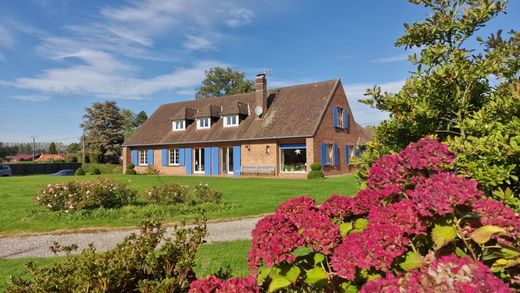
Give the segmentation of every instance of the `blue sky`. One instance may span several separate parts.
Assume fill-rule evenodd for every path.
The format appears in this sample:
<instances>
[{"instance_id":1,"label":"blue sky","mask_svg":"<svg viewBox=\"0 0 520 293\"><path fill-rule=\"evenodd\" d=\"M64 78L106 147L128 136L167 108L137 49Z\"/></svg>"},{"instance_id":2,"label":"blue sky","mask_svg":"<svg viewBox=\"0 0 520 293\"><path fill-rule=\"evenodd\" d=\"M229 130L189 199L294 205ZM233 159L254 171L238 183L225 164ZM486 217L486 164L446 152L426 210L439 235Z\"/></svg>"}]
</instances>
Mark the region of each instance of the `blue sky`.
<instances>
[{"instance_id":1,"label":"blue sky","mask_svg":"<svg viewBox=\"0 0 520 293\"><path fill-rule=\"evenodd\" d=\"M228 66L247 73L249 79L269 66L273 73L268 78L268 87L274 87L330 79L341 78L357 122L364 124L373 123L384 119L387 115L356 102L367 88L377 84L390 91L397 91L411 68L406 60L406 51L393 45L395 41L403 32L403 23L423 19L425 14L424 10L403 0L386 1L380 0L357 1L263 0L249 1L169 0L84 1L76 0L19 0L0 2L0 141L29 141L32 134L40 141L74 142L81 135L80 124L85 107L96 101L115 99L120 106L136 112L143 110L150 115L160 104L191 99L203 76L205 70L213 66ZM481 33L488 33L499 29L519 29L520 3L516 1L509 4L508 14L499 16Z\"/></svg>"}]
</instances>

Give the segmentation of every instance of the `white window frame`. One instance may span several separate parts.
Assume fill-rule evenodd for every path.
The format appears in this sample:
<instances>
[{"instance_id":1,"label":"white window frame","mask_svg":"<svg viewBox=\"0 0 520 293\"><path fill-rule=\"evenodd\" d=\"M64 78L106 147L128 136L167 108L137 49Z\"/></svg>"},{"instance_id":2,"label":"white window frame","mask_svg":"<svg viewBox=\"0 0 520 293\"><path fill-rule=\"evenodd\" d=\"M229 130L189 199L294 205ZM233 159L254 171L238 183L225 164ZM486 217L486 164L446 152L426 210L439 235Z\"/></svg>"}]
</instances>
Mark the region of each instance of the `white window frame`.
<instances>
[{"instance_id":1,"label":"white window frame","mask_svg":"<svg viewBox=\"0 0 520 293\"><path fill-rule=\"evenodd\" d=\"M326 147L326 155L327 153L326 160L326 165L330 166L334 165L334 145L332 144L327 144Z\"/></svg>"},{"instance_id":2,"label":"white window frame","mask_svg":"<svg viewBox=\"0 0 520 293\"><path fill-rule=\"evenodd\" d=\"M181 131L185 130L186 122L185 120L176 120L172 121L172 130L175 131Z\"/></svg>"},{"instance_id":3,"label":"white window frame","mask_svg":"<svg viewBox=\"0 0 520 293\"><path fill-rule=\"evenodd\" d=\"M180 152L179 148L168 149L168 165L173 166L179 166Z\"/></svg>"},{"instance_id":4,"label":"white window frame","mask_svg":"<svg viewBox=\"0 0 520 293\"><path fill-rule=\"evenodd\" d=\"M237 127L239 124L239 116L237 115L226 115L228 116L224 116L224 127Z\"/></svg>"},{"instance_id":5,"label":"white window frame","mask_svg":"<svg viewBox=\"0 0 520 293\"><path fill-rule=\"evenodd\" d=\"M141 166L147 166L148 164L148 150L139 150L139 158L138 165Z\"/></svg>"},{"instance_id":6,"label":"white window frame","mask_svg":"<svg viewBox=\"0 0 520 293\"><path fill-rule=\"evenodd\" d=\"M203 117L201 118L197 118L197 129L209 129L211 126L211 118L209 117Z\"/></svg>"},{"instance_id":7,"label":"white window frame","mask_svg":"<svg viewBox=\"0 0 520 293\"><path fill-rule=\"evenodd\" d=\"M338 127L343 128L344 128L345 123L344 120L344 109L340 107L337 107L337 123Z\"/></svg>"}]
</instances>

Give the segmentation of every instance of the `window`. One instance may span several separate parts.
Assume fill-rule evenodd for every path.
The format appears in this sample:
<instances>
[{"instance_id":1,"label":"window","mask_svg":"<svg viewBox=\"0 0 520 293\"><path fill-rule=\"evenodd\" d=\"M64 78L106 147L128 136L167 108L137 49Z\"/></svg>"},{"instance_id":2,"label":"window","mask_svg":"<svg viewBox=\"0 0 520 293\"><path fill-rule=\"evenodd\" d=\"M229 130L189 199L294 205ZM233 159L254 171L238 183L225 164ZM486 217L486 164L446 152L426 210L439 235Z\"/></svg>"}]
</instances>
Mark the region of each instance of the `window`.
<instances>
[{"instance_id":1,"label":"window","mask_svg":"<svg viewBox=\"0 0 520 293\"><path fill-rule=\"evenodd\" d=\"M337 127L344 128L344 109L338 107L337 110Z\"/></svg>"},{"instance_id":2,"label":"window","mask_svg":"<svg viewBox=\"0 0 520 293\"><path fill-rule=\"evenodd\" d=\"M198 118L197 121L197 129L205 129L210 128L211 124L211 122L210 117L205 117L203 118Z\"/></svg>"},{"instance_id":3,"label":"window","mask_svg":"<svg viewBox=\"0 0 520 293\"><path fill-rule=\"evenodd\" d=\"M229 174L233 174L234 169L233 154L233 147L226 147L222 149L223 151L222 155L223 159L223 172Z\"/></svg>"},{"instance_id":4,"label":"window","mask_svg":"<svg viewBox=\"0 0 520 293\"><path fill-rule=\"evenodd\" d=\"M286 147L281 147L281 172L306 172L306 147L300 148Z\"/></svg>"},{"instance_id":5,"label":"window","mask_svg":"<svg viewBox=\"0 0 520 293\"><path fill-rule=\"evenodd\" d=\"M239 124L239 119L238 115L231 115L229 116L225 116L224 119L224 127L229 127L238 126Z\"/></svg>"},{"instance_id":6,"label":"window","mask_svg":"<svg viewBox=\"0 0 520 293\"><path fill-rule=\"evenodd\" d=\"M203 148L196 148L194 151L194 173L204 173L205 167L204 163L205 159L205 155L204 150Z\"/></svg>"},{"instance_id":7,"label":"window","mask_svg":"<svg viewBox=\"0 0 520 293\"><path fill-rule=\"evenodd\" d=\"M172 130L175 131L185 130L185 120L177 120L172 122Z\"/></svg>"},{"instance_id":8,"label":"window","mask_svg":"<svg viewBox=\"0 0 520 293\"><path fill-rule=\"evenodd\" d=\"M326 164L329 165L333 165L334 163L334 148L332 144L327 144L326 147Z\"/></svg>"},{"instance_id":9,"label":"window","mask_svg":"<svg viewBox=\"0 0 520 293\"><path fill-rule=\"evenodd\" d=\"M139 153L139 165L147 165L148 163L148 155L147 150L140 150Z\"/></svg>"},{"instance_id":10,"label":"window","mask_svg":"<svg viewBox=\"0 0 520 293\"><path fill-rule=\"evenodd\" d=\"M173 149L169 149L169 159L168 161L169 165L179 165L179 155L180 157L179 149L177 148Z\"/></svg>"}]
</instances>

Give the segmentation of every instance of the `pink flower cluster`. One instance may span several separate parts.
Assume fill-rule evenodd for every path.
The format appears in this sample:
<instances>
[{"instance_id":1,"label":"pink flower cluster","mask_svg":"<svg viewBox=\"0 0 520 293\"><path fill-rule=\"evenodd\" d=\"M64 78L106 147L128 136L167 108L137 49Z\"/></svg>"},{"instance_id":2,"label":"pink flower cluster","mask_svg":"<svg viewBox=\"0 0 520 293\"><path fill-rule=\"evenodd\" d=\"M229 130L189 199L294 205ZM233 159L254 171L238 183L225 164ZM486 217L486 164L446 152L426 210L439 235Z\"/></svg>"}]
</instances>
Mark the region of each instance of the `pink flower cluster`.
<instances>
[{"instance_id":1,"label":"pink flower cluster","mask_svg":"<svg viewBox=\"0 0 520 293\"><path fill-rule=\"evenodd\" d=\"M377 206L371 209L368 218L370 225L381 225L391 223L391 225L398 227L402 233L408 236L415 234L423 234L427 227L423 223L419 217L414 203L410 200L403 200L391 204L386 207L381 207Z\"/></svg>"},{"instance_id":2,"label":"pink flower cluster","mask_svg":"<svg viewBox=\"0 0 520 293\"><path fill-rule=\"evenodd\" d=\"M370 292L458 292L464 293L469 292L496 292L500 293L513 292L508 285L493 275L489 268L480 262L467 257L460 258L453 255L449 255L435 260L432 264L421 269L412 271L402 277L398 278L390 274L386 277L367 283L360 291L361 293Z\"/></svg>"},{"instance_id":3,"label":"pink flower cluster","mask_svg":"<svg viewBox=\"0 0 520 293\"><path fill-rule=\"evenodd\" d=\"M433 214L444 215L449 213L453 213L455 206L459 205L470 204L482 197L483 193L477 188L478 182L446 172L443 172L432 176L416 186L414 190L408 190L407 193L414 202L420 214L424 216L432 216Z\"/></svg>"},{"instance_id":4,"label":"pink flower cluster","mask_svg":"<svg viewBox=\"0 0 520 293\"><path fill-rule=\"evenodd\" d=\"M231 278L227 280L222 280L214 276L210 276L206 278L197 280L191 283L189 291L191 293L252 293L259 292L259 289L256 283L256 277L252 275L246 278Z\"/></svg>"},{"instance_id":5,"label":"pink flower cluster","mask_svg":"<svg viewBox=\"0 0 520 293\"><path fill-rule=\"evenodd\" d=\"M507 207L501 202L496 200L490 199L481 199L472 204L473 212L478 213L480 217L480 222L484 225L491 225L503 227L507 230L509 235L516 238L520 237L520 215L515 213L514 211Z\"/></svg>"},{"instance_id":6,"label":"pink flower cluster","mask_svg":"<svg viewBox=\"0 0 520 293\"><path fill-rule=\"evenodd\" d=\"M402 157L398 155L384 155L375 162L371 168L369 172L369 177L366 182L368 187L371 189L384 189L388 187L395 187L399 189L406 183L406 179L405 175L407 171L404 166L404 163Z\"/></svg>"},{"instance_id":7,"label":"pink flower cluster","mask_svg":"<svg viewBox=\"0 0 520 293\"><path fill-rule=\"evenodd\" d=\"M387 272L395 258L400 256L406 251L406 247L409 243L398 226L381 224L371 225L367 229L360 233L353 233L348 235L343 239L343 243L337 247L331 259L332 266L337 274L349 280L355 279L356 268L368 269L372 268Z\"/></svg>"},{"instance_id":8,"label":"pink flower cluster","mask_svg":"<svg viewBox=\"0 0 520 293\"><path fill-rule=\"evenodd\" d=\"M352 197L333 195L324 202L320 207L321 212L331 218L347 219L352 216L357 216L366 215L373 207L382 206L381 200L393 194L398 194L400 190L393 187L382 190L363 189L356 196Z\"/></svg>"},{"instance_id":9,"label":"pink flower cluster","mask_svg":"<svg viewBox=\"0 0 520 293\"><path fill-rule=\"evenodd\" d=\"M426 137L416 142L412 143L399 153L403 160L404 167L408 169L421 170L430 170L439 171L443 170L446 165L452 164L455 158L455 154L449 150L447 146L439 142L438 140Z\"/></svg>"}]
</instances>

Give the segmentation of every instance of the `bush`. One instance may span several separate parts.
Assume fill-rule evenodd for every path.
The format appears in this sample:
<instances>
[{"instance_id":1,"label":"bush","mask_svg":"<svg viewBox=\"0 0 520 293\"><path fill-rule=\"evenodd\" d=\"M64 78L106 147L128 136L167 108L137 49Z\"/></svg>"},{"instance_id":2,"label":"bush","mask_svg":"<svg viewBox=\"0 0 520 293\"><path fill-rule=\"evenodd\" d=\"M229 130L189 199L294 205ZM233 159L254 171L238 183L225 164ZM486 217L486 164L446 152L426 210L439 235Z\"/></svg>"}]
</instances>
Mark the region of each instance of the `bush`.
<instances>
[{"instance_id":1,"label":"bush","mask_svg":"<svg viewBox=\"0 0 520 293\"><path fill-rule=\"evenodd\" d=\"M93 168L90 174L93 175L101 175L101 172L99 168Z\"/></svg>"},{"instance_id":2,"label":"bush","mask_svg":"<svg viewBox=\"0 0 520 293\"><path fill-rule=\"evenodd\" d=\"M73 163L78 162L78 160L76 156L71 155L66 158L66 162Z\"/></svg>"},{"instance_id":3,"label":"bush","mask_svg":"<svg viewBox=\"0 0 520 293\"><path fill-rule=\"evenodd\" d=\"M97 168L98 169L100 170L102 174L119 174L123 173L122 165L114 164L98 164L90 163L88 164L83 164L83 165L85 172L92 174L93 170Z\"/></svg>"},{"instance_id":4,"label":"bush","mask_svg":"<svg viewBox=\"0 0 520 293\"><path fill-rule=\"evenodd\" d=\"M101 152L97 151L94 151L89 154L89 158L91 163L98 164L102 163L103 159L101 158L103 157Z\"/></svg>"},{"instance_id":5,"label":"bush","mask_svg":"<svg viewBox=\"0 0 520 293\"><path fill-rule=\"evenodd\" d=\"M137 173L133 168L131 169L127 169L127 170L125 174L128 175L137 175Z\"/></svg>"},{"instance_id":6,"label":"bush","mask_svg":"<svg viewBox=\"0 0 520 293\"><path fill-rule=\"evenodd\" d=\"M166 230L156 221L147 221L140 224L140 235L132 234L114 248L104 252L97 252L93 246L83 250L81 254L67 257L65 261L49 267L38 266L33 263L28 263L26 269L31 278L11 277L10 283L7 288L6 292L147 292L186 292L191 281L195 279L195 274L192 269L195 264L195 256L198 249L202 244L207 231L205 222L199 222L194 228L175 227L172 237L165 237ZM58 252L72 249L54 244L54 250Z\"/></svg>"},{"instance_id":7,"label":"bush","mask_svg":"<svg viewBox=\"0 0 520 293\"><path fill-rule=\"evenodd\" d=\"M366 183L367 187L353 197L333 195L319 207L312 198L305 196L289 200L278 207L275 214L269 215L259 221L252 233L252 247L247 259L251 273L255 275L259 289L273 291L281 289L289 291L316 292L356 291L367 292L508 292L520 289L518 278L520 271L518 259L520 252L520 216L499 201L483 197L484 193L477 188L478 183L450 172L449 167L456 158L446 146L433 139L425 138L416 143L412 143L397 155L385 155L375 162L371 169ZM202 285L222 286L222 280L208 278L192 283L194 293Z\"/></svg>"},{"instance_id":8,"label":"bush","mask_svg":"<svg viewBox=\"0 0 520 293\"><path fill-rule=\"evenodd\" d=\"M85 171L81 168L77 168L79 169L76 169L75 174L75 176L82 176L86 175Z\"/></svg>"},{"instance_id":9,"label":"bush","mask_svg":"<svg viewBox=\"0 0 520 293\"><path fill-rule=\"evenodd\" d=\"M145 192L145 194L152 202L162 204L172 204L185 203L190 201L189 194L189 186L173 183L153 187Z\"/></svg>"},{"instance_id":10,"label":"bush","mask_svg":"<svg viewBox=\"0 0 520 293\"><path fill-rule=\"evenodd\" d=\"M73 212L77 210L101 208L116 208L133 202L137 195L137 192L129 188L125 184L120 184L108 179L99 177L97 181L72 181L65 184L50 184L36 195L35 200L37 203L48 208L53 211L58 211Z\"/></svg>"},{"instance_id":11,"label":"bush","mask_svg":"<svg viewBox=\"0 0 520 293\"><path fill-rule=\"evenodd\" d=\"M312 170L308 173L307 178L310 179L323 179L324 177L324 175L322 171L320 170Z\"/></svg>"},{"instance_id":12,"label":"bush","mask_svg":"<svg viewBox=\"0 0 520 293\"><path fill-rule=\"evenodd\" d=\"M218 203L222 197L222 193L219 191L212 189L210 189L208 185L200 183L200 184L196 185L195 188L195 196L199 201L203 202Z\"/></svg>"},{"instance_id":13,"label":"bush","mask_svg":"<svg viewBox=\"0 0 520 293\"><path fill-rule=\"evenodd\" d=\"M311 164L310 168L312 169L310 170L316 171L320 171L322 169L322 165L319 163L314 163L312 164Z\"/></svg>"}]
</instances>

